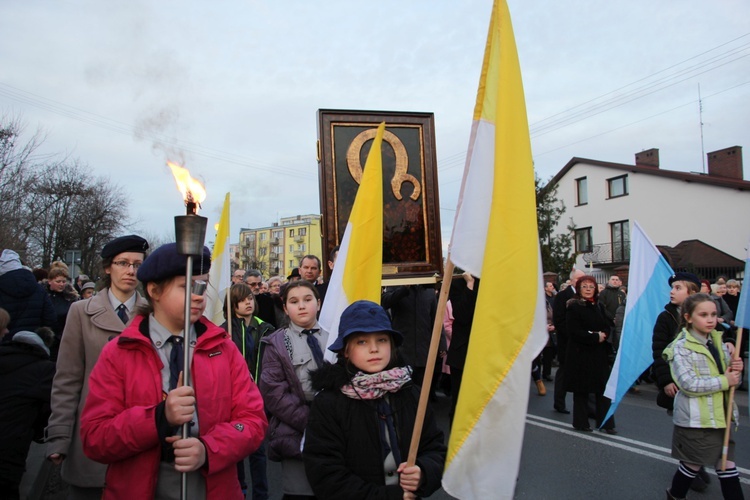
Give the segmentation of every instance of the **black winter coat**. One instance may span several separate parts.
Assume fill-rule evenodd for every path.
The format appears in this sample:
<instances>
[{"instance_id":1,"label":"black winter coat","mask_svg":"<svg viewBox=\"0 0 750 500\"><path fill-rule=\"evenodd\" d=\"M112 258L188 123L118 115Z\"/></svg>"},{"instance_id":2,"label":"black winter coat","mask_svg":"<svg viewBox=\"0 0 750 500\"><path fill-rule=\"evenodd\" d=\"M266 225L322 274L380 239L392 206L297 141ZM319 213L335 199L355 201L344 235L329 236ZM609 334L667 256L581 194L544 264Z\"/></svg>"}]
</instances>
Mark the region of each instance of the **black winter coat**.
<instances>
[{"instance_id":1,"label":"black winter coat","mask_svg":"<svg viewBox=\"0 0 750 500\"><path fill-rule=\"evenodd\" d=\"M6 310L10 315L11 321L8 327L11 335L22 330L33 331L42 326L54 328L56 324L56 317L53 305L48 295L42 286L38 284L32 273L26 269L17 269L0 275L0 307Z\"/></svg>"},{"instance_id":2,"label":"black winter coat","mask_svg":"<svg viewBox=\"0 0 750 500\"><path fill-rule=\"evenodd\" d=\"M422 368L426 366L432 334L433 325L437 311L437 298L433 288L418 285L402 286L387 290L382 296L381 301L382 307L390 311L393 329L401 332L404 336L400 351L407 363L413 367L418 367ZM440 350L445 351L446 345L444 333L441 337Z\"/></svg>"},{"instance_id":3,"label":"black winter coat","mask_svg":"<svg viewBox=\"0 0 750 500\"><path fill-rule=\"evenodd\" d=\"M652 349L654 361L652 371L659 389L661 390L669 384L674 382L669 365L662 357L663 351L675 338L679 330L679 307L669 302L664 308L657 318L653 329L652 344Z\"/></svg>"},{"instance_id":4,"label":"black winter coat","mask_svg":"<svg viewBox=\"0 0 750 500\"><path fill-rule=\"evenodd\" d=\"M452 334L447 356L446 363L451 367L460 369L464 368L476 304L477 296L479 288L480 279L476 278L474 282L474 287L472 291L466 286L466 282L463 277L453 278L450 289L449 296L452 305L452 309L454 318Z\"/></svg>"},{"instance_id":5,"label":"black winter coat","mask_svg":"<svg viewBox=\"0 0 750 500\"><path fill-rule=\"evenodd\" d=\"M334 365L327 364L313 373L313 387L320 391L313 401L306 430L303 453L307 476L317 498L350 500L381 499L401 500L404 492L398 485L385 486L384 458L381 446L376 401L356 400L346 396L338 390L351 379L342 362ZM428 407L417 456L416 464L421 468L423 481L417 492L417 496L429 496L440 487L446 452L442 431L438 429L433 414ZM402 459L406 462L416 415L419 395L415 386L407 384L399 392L389 394L389 402L394 414L394 424L398 438Z\"/></svg>"},{"instance_id":6,"label":"black winter coat","mask_svg":"<svg viewBox=\"0 0 750 500\"><path fill-rule=\"evenodd\" d=\"M40 347L20 342L11 341L0 346L0 451L0 477L9 482L20 482L25 469L26 460L32 439L41 442L50 412L50 396L55 367L44 350Z\"/></svg>"},{"instance_id":7,"label":"black winter coat","mask_svg":"<svg viewBox=\"0 0 750 500\"><path fill-rule=\"evenodd\" d=\"M568 303L566 318L566 327L568 335L568 344L566 357L565 386L566 391L603 394L610 372L610 357L612 353L612 345L607 341L599 343L599 334L590 332L604 332L609 336L612 330L613 324L607 317L602 305L578 299L571 299Z\"/></svg>"},{"instance_id":8,"label":"black winter coat","mask_svg":"<svg viewBox=\"0 0 750 500\"><path fill-rule=\"evenodd\" d=\"M557 350L558 359L561 365L565 365L567 352L568 336L566 326L567 302L575 296L575 292L572 287L567 287L555 296L553 307L553 325L554 325L558 343Z\"/></svg>"}]
</instances>

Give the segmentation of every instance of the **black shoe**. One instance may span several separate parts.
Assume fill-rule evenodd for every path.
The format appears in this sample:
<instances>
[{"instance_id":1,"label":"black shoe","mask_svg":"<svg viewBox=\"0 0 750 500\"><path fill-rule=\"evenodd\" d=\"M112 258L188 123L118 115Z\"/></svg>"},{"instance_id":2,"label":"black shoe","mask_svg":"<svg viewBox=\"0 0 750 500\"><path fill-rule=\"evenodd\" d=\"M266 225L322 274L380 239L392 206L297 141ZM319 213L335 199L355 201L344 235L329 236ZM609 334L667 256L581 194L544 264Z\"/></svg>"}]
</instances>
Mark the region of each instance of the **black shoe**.
<instances>
[{"instance_id":1,"label":"black shoe","mask_svg":"<svg viewBox=\"0 0 750 500\"><path fill-rule=\"evenodd\" d=\"M574 429L578 431L587 432L592 432L593 430L592 428L588 427L579 427L573 426Z\"/></svg>"},{"instance_id":2,"label":"black shoe","mask_svg":"<svg viewBox=\"0 0 750 500\"><path fill-rule=\"evenodd\" d=\"M559 413L564 414L570 414L570 411L564 408L556 407L554 407L554 410Z\"/></svg>"},{"instance_id":3,"label":"black shoe","mask_svg":"<svg viewBox=\"0 0 750 500\"><path fill-rule=\"evenodd\" d=\"M702 492L706 490L708 486L701 476L697 475L693 480L691 484L690 489L691 489L698 492Z\"/></svg>"},{"instance_id":4,"label":"black shoe","mask_svg":"<svg viewBox=\"0 0 750 500\"><path fill-rule=\"evenodd\" d=\"M605 432L610 435L616 435L619 433L613 428L609 429L600 429L600 432Z\"/></svg>"}]
</instances>

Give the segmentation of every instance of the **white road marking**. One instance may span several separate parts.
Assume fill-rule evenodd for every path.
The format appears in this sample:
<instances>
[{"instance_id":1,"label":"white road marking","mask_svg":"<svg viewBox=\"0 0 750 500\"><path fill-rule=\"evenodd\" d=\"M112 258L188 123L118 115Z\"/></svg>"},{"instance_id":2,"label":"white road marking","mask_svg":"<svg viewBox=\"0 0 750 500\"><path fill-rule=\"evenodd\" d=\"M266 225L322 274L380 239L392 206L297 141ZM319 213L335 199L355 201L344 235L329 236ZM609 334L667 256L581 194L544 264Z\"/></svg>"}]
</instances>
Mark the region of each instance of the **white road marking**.
<instances>
[{"instance_id":1,"label":"white road marking","mask_svg":"<svg viewBox=\"0 0 750 500\"><path fill-rule=\"evenodd\" d=\"M631 439L618 436L600 435L591 434L566 428L569 424L550 419L529 414L528 413L526 423L539 427L582 439L631 452L644 456L677 465L678 461L670 456L671 449L662 447ZM743 468L737 467L738 472L742 475L750 475L750 470ZM666 454L664 455L656 453L635 447L636 446L652 449ZM740 481L744 484L750 485L750 479L741 476Z\"/></svg>"}]
</instances>

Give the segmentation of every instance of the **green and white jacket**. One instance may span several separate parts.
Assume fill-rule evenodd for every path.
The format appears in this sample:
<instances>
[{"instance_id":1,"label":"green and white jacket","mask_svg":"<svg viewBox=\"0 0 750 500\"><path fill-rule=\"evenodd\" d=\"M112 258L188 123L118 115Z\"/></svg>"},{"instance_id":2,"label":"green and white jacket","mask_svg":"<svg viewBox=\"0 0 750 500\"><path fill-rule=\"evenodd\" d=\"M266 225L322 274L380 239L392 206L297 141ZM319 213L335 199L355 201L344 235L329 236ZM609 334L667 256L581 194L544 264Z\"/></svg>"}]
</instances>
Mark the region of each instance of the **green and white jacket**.
<instances>
[{"instance_id":1,"label":"green and white jacket","mask_svg":"<svg viewBox=\"0 0 750 500\"><path fill-rule=\"evenodd\" d=\"M729 387L728 380L724 374L729 358L729 354L726 347L723 343L721 333L715 330L711 332L711 338L718 351L724 370L720 370L706 345L706 340L697 337L684 328L663 352L662 356L669 363L672 377L679 389L674 402L673 423L678 426L692 428L726 428L725 396ZM733 411L735 423L737 420L736 405Z\"/></svg>"}]
</instances>

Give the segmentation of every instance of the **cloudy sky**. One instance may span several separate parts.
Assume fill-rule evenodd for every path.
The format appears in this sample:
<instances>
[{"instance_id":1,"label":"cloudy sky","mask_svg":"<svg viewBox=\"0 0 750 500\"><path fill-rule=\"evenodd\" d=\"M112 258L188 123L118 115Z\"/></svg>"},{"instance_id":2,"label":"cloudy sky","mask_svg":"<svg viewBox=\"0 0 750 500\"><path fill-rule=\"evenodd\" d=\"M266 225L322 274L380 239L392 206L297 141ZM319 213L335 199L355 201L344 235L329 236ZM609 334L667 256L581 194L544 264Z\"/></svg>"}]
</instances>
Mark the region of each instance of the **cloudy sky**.
<instances>
[{"instance_id":1,"label":"cloudy sky","mask_svg":"<svg viewBox=\"0 0 750 500\"><path fill-rule=\"evenodd\" d=\"M164 160L178 158L206 184L208 195L202 214L216 222L226 192L232 192L232 240L237 241L239 228L266 226L280 217L320 212L316 163L317 110L321 108L433 112L435 116L443 238L449 238L464 161L492 0L275 1L115 0L3 0L0 4L0 115L22 117L29 133L41 127L47 134L43 152L72 155L123 188L130 199L131 230L166 239L173 231L173 217L184 210ZM509 0L524 80L535 165L541 178L550 178L574 156L633 164L635 152L659 147L662 168L699 172L703 169L698 95L702 94L704 151L739 145L750 151L750 3L746 0L616 0L601 2L577 0Z\"/></svg>"}]
</instances>

